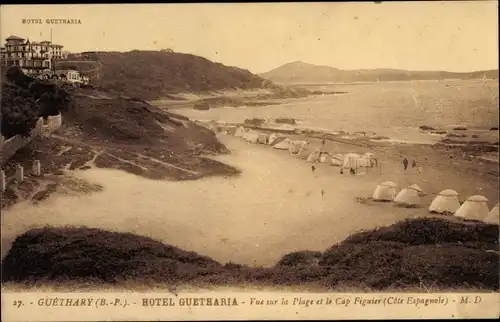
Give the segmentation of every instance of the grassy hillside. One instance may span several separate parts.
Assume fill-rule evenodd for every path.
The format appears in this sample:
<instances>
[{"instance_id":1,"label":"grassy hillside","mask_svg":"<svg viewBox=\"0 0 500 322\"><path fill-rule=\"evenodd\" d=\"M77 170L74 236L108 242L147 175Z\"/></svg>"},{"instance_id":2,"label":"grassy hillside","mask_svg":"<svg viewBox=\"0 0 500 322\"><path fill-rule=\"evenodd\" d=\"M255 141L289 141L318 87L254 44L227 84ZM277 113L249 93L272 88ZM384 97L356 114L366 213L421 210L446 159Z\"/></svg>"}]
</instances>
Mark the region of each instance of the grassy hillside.
<instances>
[{"instance_id":1,"label":"grassy hillside","mask_svg":"<svg viewBox=\"0 0 500 322\"><path fill-rule=\"evenodd\" d=\"M456 223L439 219L410 219L381 229L358 233L322 252L300 251L286 255L272 268L250 267L232 263L223 264L201 255L176 248L148 238L127 233L119 233L87 228L47 228L31 230L16 238L11 249L2 262L2 281L20 283L33 282L37 284L75 282L117 283L128 282L139 285L144 283L208 285L245 285L252 284L276 286L308 285L334 289L341 287L351 287L362 290L417 289L429 288L433 290L468 288L498 290L499 285L498 236L498 226L481 223Z\"/></svg>"},{"instance_id":2,"label":"grassy hillside","mask_svg":"<svg viewBox=\"0 0 500 322\"><path fill-rule=\"evenodd\" d=\"M425 80L460 79L481 79L484 77L488 79L498 79L498 70L479 71L468 73L458 73L442 71L412 71L392 69L371 69L349 70L341 70L333 67L308 64L303 62L298 61L283 65L273 70L259 75L259 76L277 83L290 84L324 83L341 82L364 82L385 81Z\"/></svg>"},{"instance_id":3,"label":"grassy hillside","mask_svg":"<svg viewBox=\"0 0 500 322\"><path fill-rule=\"evenodd\" d=\"M1 133L6 139L16 135L28 136L40 117L46 117L50 115L57 115L60 111L70 109L71 95L64 87L52 82L35 79L25 75L18 67L11 67L5 70L0 70L1 76Z\"/></svg>"},{"instance_id":4,"label":"grassy hillside","mask_svg":"<svg viewBox=\"0 0 500 322\"><path fill-rule=\"evenodd\" d=\"M173 93L188 92L214 91L224 89L249 89L274 86L269 82L264 80L260 77L240 68L226 66L195 55L170 52L148 51L136 51L127 52L99 52L96 56L99 63L93 64L84 61L80 64L68 62L67 65L78 65L79 69L90 71L91 81L100 87L126 95L140 98L146 100L152 100L161 98ZM60 67L64 66L64 62L60 62ZM99 72L95 71L99 66Z\"/></svg>"}]
</instances>

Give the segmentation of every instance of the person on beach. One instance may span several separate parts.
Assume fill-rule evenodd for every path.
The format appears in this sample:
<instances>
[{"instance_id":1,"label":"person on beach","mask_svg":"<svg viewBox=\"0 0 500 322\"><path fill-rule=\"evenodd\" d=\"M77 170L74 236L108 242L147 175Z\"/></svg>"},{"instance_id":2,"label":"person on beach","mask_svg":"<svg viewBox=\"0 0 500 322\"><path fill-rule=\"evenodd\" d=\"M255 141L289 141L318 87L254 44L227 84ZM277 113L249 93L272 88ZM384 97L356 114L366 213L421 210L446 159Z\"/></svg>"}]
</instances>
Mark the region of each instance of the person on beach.
<instances>
[{"instance_id":1,"label":"person on beach","mask_svg":"<svg viewBox=\"0 0 500 322\"><path fill-rule=\"evenodd\" d=\"M412 162L412 168L415 168L417 165L416 161L414 159Z\"/></svg>"},{"instance_id":2,"label":"person on beach","mask_svg":"<svg viewBox=\"0 0 500 322\"><path fill-rule=\"evenodd\" d=\"M314 171L315 173L316 168L313 164L311 167L313 173Z\"/></svg>"},{"instance_id":3,"label":"person on beach","mask_svg":"<svg viewBox=\"0 0 500 322\"><path fill-rule=\"evenodd\" d=\"M321 191L321 195L323 199L324 198L325 192L323 188Z\"/></svg>"},{"instance_id":4,"label":"person on beach","mask_svg":"<svg viewBox=\"0 0 500 322\"><path fill-rule=\"evenodd\" d=\"M340 174L343 174L343 168L340 169Z\"/></svg>"},{"instance_id":5,"label":"person on beach","mask_svg":"<svg viewBox=\"0 0 500 322\"><path fill-rule=\"evenodd\" d=\"M403 163L404 169L406 172L408 165L408 159L406 157L403 159Z\"/></svg>"}]
</instances>

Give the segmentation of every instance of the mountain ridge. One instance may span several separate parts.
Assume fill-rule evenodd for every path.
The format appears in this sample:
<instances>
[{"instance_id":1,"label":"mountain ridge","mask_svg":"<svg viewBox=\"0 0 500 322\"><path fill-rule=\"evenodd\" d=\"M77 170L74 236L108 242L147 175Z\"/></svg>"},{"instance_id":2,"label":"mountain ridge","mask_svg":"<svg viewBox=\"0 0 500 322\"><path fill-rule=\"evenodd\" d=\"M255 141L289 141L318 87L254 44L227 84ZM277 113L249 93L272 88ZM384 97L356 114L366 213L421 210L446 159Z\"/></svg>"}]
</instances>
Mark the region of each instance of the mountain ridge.
<instances>
[{"instance_id":1,"label":"mountain ridge","mask_svg":"<svg viewBox=\"0 0 500 322\"><path fill-rule=\"evenodd\" d=\"M498 79L498 69L494 70L483 70L471 72L458 72L442 71L422 70L424 71L395 69L388 68L368 69L342 70L331 66L310 64L300 61L294 61L280 66L268 72L256 74L263 78L279 84L323 83L342 82L358 82L362 81L366 82L387 81L425 80L464 79L479 79L483 78L492 79Z\"/></svg>"}]
</instances>

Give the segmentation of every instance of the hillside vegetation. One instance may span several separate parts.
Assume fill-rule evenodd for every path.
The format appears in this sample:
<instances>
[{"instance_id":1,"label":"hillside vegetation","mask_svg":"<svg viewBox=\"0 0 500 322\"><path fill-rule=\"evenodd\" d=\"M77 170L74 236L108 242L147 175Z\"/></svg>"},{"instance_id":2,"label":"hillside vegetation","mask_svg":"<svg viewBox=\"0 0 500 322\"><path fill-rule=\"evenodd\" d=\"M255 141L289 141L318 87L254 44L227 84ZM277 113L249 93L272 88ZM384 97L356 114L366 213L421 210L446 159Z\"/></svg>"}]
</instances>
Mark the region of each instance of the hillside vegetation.
<instances>
[{"instance_id":1,"label":"hillside vegetation","mask_svg":"<svg viewBox=\"0 0 500 322\"><path fill-rule=\"evenodd\" d=\"M49 81L38 80L25 75L18 67L11 67L6 70L2 70L1 87L1 133L6 139L16 135L28 136L39 118L51 115L57 115L60 111L69 109L71 105L71 97L70 92L62 87Z\"/></svg>"},{"instance_id":2,"label":"hillside vegetation","mask_svg":"<svg viewBox=\"0 0 500 322\"><path fill-rule=\"evenodd\" d=\"M322 252L300 251L286 255L272 268L252 267L231 263L223 264L204 256L155 241L149 238L128 233L119 233L87 228L47 228L31 230L16 238L11 249L2 262L2 282L28 283L90 282L119 284L127 281L133 284L156 283L162 284L239 285L257 284L274 286L309 285L333 289L340 287L352 287L362 290L378 290L415 288L423 290L462 289L472 288L497 291L499 286L498 235L498 226L481 223L454 223L444 219L411 219L377 230L358 233Z\"/></svg>"},{"instance_id":3,"label":"hillside vegetation","mask_svg":"<svg viewBox=\"0 0 500 322\"><path fill-rule=\"evenodd\" d=\"M460 73L441 71L415 71L391 69L374 69L342 70L328 66L322 66L305 63L300 61L296 61L281 66L268 72L258 75L264 78L277 83L288 84L332 83L337 82L365 82L388 81L428 80L459 79L481 79L484 77L488 79L498 79L498 70L479 71L468 73Z\"/></svg>"},{"instance_id":4,"label":"hillside vegetation","mask_svg":"<svg viewBox=\"0 0 500 322\"><path fill-rule=\"evenodd\" d=\"M79 65L83 71L93 71L98 65L100 69L98 73L94 72L90 73L92 83L105 89L133 97L137 97L146 100L152 100L166 97L170 94L185 92L192 92L215 91L225 89L252 89L264 87L273 88L273 84L250 72L236 67L231 67L216 63L202 57L183 53L152 51L140 51L136 50L128 52L99 52L95 56L99 63L93 65L86 62Z\"/></svg>"}]
</instances>

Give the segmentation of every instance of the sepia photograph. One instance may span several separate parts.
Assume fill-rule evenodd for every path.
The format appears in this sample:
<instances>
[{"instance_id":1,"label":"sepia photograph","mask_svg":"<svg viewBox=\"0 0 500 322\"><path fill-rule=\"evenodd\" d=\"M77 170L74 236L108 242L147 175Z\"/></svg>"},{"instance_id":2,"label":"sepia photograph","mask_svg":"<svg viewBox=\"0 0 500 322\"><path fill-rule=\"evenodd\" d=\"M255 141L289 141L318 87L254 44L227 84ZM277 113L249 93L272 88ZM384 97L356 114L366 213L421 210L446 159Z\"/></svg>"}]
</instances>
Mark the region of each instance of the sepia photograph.
<instances>
[{"instance_id":1,"label":"sepia photograph","mask_svg":"<svg viewBox=\"0 0 500 322\"><path fill-rule=\"evenodd\" d=\"M378 306L380 318L391 310L385 305L432 306L434 311L456 300L441 294L464 293L449 310L486 301L481 294L495 295L492 312L500 313L499 193L499 108L498 1L491 1L372 2L23 5L0 6L1 84L0 190L1 194L1 272L2 294L44 294L27 301L13 295L1 303L13 314L28 314L34 320L64 307L73 307L72 320L92 321L75 312L77 307L132 306L131 314L153 307L183 308L170 319L207 319L210 311L190 316L186 308L231 307L225 318L260 318L245 311L274 309L276 319L308 319L315 310L330 319L337 318L328 307L347 308L353 318L368 306ZM112 292L137 296L137 300L79 297L77 292ZM261 292L262 296L241 297L242 292ZM154 297L155 292L169 293L170 297ZM73 293L71 298L49 295ZM119 319L110 313L100 319Z\"/></svg>"}]
</instances>

